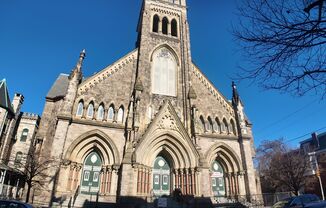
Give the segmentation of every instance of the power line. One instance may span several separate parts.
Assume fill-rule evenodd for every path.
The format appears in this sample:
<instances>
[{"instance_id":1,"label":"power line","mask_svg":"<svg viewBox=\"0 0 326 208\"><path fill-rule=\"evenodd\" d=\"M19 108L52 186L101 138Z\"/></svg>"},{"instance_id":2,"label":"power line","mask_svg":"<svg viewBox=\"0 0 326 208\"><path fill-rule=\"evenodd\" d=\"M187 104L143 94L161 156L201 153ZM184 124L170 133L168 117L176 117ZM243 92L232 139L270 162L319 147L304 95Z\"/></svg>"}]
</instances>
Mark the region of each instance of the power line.
<instances>
[{"instance_id":1,"label":"power line","mask_svg":"<svg viewBox=\"0 0 326 208\"><path fill-rule=\"evenodd\" d=\"M298 109L291 113L274 122L273 122L270 124L256 131L256 134L259 134L267 129L269 129L271 127L276 125L285 120L289 118L308 107L318 100L319 99L316 99L311 102Z\"/></svg>"},{"instance_id":2,"label":"power line","mask_svg":"<svg viewBox=\"0 0 326 208\"><path fill-rule=\"evenodd\" d=\"M285 140L285 143L288 143L299 139L306 136L311 135L311 133L320 131L324 129L326 129L326 125L325 127L323 127L319 129L313 131L309 133L296 137L291 139Z\"/></svg>"}]
</instances>

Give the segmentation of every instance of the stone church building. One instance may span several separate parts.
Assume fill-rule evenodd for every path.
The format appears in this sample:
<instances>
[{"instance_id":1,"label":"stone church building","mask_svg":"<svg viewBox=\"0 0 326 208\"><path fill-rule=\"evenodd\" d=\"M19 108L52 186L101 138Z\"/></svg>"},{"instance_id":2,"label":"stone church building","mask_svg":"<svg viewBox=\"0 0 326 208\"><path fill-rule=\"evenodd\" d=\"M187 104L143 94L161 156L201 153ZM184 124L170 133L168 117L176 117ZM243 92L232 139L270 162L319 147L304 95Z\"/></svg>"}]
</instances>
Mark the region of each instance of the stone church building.
<instances>
[{"instance_id":1,"label":"stone church building","mask_svg":"<svg viewBox=\"0 0 326 208\"><path fill-rule=\"evenodd\" d=\"M58 161L47 173L49 177L44 190L35 193L35 200L52 205L58 204L85 203L95 197L99 202L116 202L125 197L149 201L156 197L170 194L177 189L183 194L212 199L242 197L248 199L259 193L253 163L254 152L251 125L245 114L235 84L232 85L233 95L232 102L225 98L213 85L198 67L192 62L186 0L144 0L138 24L138 32L137 47L119 60L90 77L83 78L82 66L86 53L82 51L76 66L69 75L60 74L47 95L44 109L37 137L40 142L40 158L52 158Z\"/></svg>"}]
</instances>

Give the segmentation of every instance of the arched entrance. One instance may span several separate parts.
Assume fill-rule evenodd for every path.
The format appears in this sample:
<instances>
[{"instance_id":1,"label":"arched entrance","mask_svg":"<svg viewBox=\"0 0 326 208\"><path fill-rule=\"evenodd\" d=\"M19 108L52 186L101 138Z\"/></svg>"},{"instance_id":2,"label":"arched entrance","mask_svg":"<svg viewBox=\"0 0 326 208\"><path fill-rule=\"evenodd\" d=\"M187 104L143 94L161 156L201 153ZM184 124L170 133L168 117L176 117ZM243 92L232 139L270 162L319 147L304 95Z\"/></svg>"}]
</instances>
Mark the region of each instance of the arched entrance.
<instances>
[{"instance_id":1,"label":"arched entrance","mask_svg":"<svg viewBox=\"0 0 326 208\"><path fill-rule=\"evenodd\" d=\"M211 173L212 171L211 178L211 185L214 196L221 197L221 196L225 196L226 193L225 188L224 171L222 167L219 162L215 160L212 164L211 167Z\"/></svg>"},{"instance_id":2,"label":"arched entrance","mask_svg":"<svg viewBox=\"0 0 326 208\"><path fill-rule=\"evenodd\" d=\"M81 181L81 193L86 194L96 194L99 192L100 188L100 173L102 166L102 161L98 153L94 151L93 150L86 158L83 165L83 169Z\"/></svg>"},{"instance_id":3,"label":"arched entrance","mask_svg":"<svg viewBox=\"0 0 326 208\"><path fill-rule=\"evenodd\" d=\"M155 195L159 196L166 195L170 195L171 179L170 172L171 174L171 168L169 164L165 158L161 156L157 156L155 160L153 170L153 191Z\"/></svg>"}]
</instances>

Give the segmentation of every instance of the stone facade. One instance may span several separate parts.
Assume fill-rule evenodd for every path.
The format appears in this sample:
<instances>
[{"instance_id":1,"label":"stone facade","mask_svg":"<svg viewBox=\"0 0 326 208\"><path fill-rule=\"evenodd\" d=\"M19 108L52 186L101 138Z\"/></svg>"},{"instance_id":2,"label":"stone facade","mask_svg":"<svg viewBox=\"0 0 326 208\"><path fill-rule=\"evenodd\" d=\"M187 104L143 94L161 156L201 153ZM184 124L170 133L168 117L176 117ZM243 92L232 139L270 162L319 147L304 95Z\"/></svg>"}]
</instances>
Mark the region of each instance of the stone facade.
<instances>
[{"instance_id":1,"label":"stone facade","mask_svg":"<svg viewBox=\"0 0 326 208\"><path fill-rule=\"evenodd\" d=\"M82 51L76 66L69 75L61 74L48 93L37 137L40 142L41 156L56 159L60 165L49 170L48 174L51 179L47 184L47 188L36 195L36 200L50 205L71 203L73 198L82 204L88 197L85 190L92 194L96 190L99 201L114 202L125 197L132 197L149 201L160 192L153 187L157 183L163 183L155 180L154 160L160 155L170 165L167 175L168 193L178 188L184 195L201 196L210 198L219 197L229 198L242 196L248 199L252 196L258 194L253 163L254 152L251 125L244 113L242 104L235 85L232 85L233 93L232 101L228 101L212 84L191 60L189 28L187 20L187 9L185 0L144 0L138 27L138 35L137 48L116 62L90 77L82 80L82 64L86 54ZM101 158L101 167L99 179L94 176L94 181L100 181L98 186L90 185L86 187L83 182L88 181L89 166L85 165L86 157L95 151ZM220 178L223 189L218 193L212 190L214 177ZM216 175L212 169L213 161L217 161L223 171ZM96 170L91 169L90 174L97 174Z\"/></svg>"},{"instance_id":2,"label":"stone facade","mask_svg":"<svg viewBox=\"0 0 326 208\"><path fill-rule=\"evenodd\" d=\"M11 104L9 97L7 101L11 108L8 109L0 108L0 197L6 198L21 199L23 195L23 191L25 187L26 173L25 167L29 165L30 155L33 154L36 146L35 137L40 119L38 115L31 113L24 113L20 111L24 101L24 97L22 94L16 93Z\"/></svg>"},{"instance_id":3,"label":"stone facade","mask_svg":"<svg viewBox=\"0 0 326 208\"><path fill-rule=\"evenodd\" d=\"M36 145L35 136L38 129L40 118L37 114L29 113L23 112L25 113L21 113L21 115L19 119L19 124L15 133L15 137L14 142L11 149L10 155L9 166L11 167L15 167L15 162L17 165L17 155L22 154L21 161L17 167L19 169L23 171L25 170L21 167L26 164L28 155L33 154L34 150L34 148Z\"/></svg>"}]
</instances>

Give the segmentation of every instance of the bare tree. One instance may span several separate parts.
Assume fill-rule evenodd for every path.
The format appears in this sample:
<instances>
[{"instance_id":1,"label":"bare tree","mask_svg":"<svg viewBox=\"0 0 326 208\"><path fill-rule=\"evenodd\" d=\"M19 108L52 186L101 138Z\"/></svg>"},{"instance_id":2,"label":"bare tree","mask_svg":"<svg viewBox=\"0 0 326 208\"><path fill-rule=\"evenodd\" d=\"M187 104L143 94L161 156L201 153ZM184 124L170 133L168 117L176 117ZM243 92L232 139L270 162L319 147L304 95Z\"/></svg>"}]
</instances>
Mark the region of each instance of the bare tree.
<instances>
[{"instance_id":1,"label":"bare tree","mask_svg":"<svg viewBox=\"0 0 326 208\"><path fill-rule=\"evenodd\" d=\"M32 152L25 155L19 160L15 162L15 166L21 170L23 172L27 186L26 198L26 202L29 202L30 194L32 187L37 186L43 187L44 183L44 179L48 178L47 172L48 170L56 165L56 163L54 159L46 158L42 158L36 154L32 151Z\"/></svg>"},{"instance_id":2,"label":"bare tree","mask_svg":"<svg viewBox=\"0 0 326 208\"><path fill-rule=\"evenodd\" d=\"M237 74L239 79L250 79L266 89L274 89L300 96L304 95L309 92L313 92L323 98L326 94L326 23L325 8L326 0L239 0L239 23L234 28L234 35L239 40L248 64L246 68L242 67L241 73Z\"/></svg>"},{"instance_id":3,"label":"bare tree","mask_svg":"<svg viewBox=\"0 0 326 208\"><path fill-rule=\"evenodd\" d=\"M290 191L297 195L298 195L300 189L304 186L306 169L307 169L309 164L304 155L298 150L293 150L287 147L284 143L282 139L272 141L265 141L261 144L257 150L258 167L260 172L263 192Z\"/></svg>"}]
</instances>

